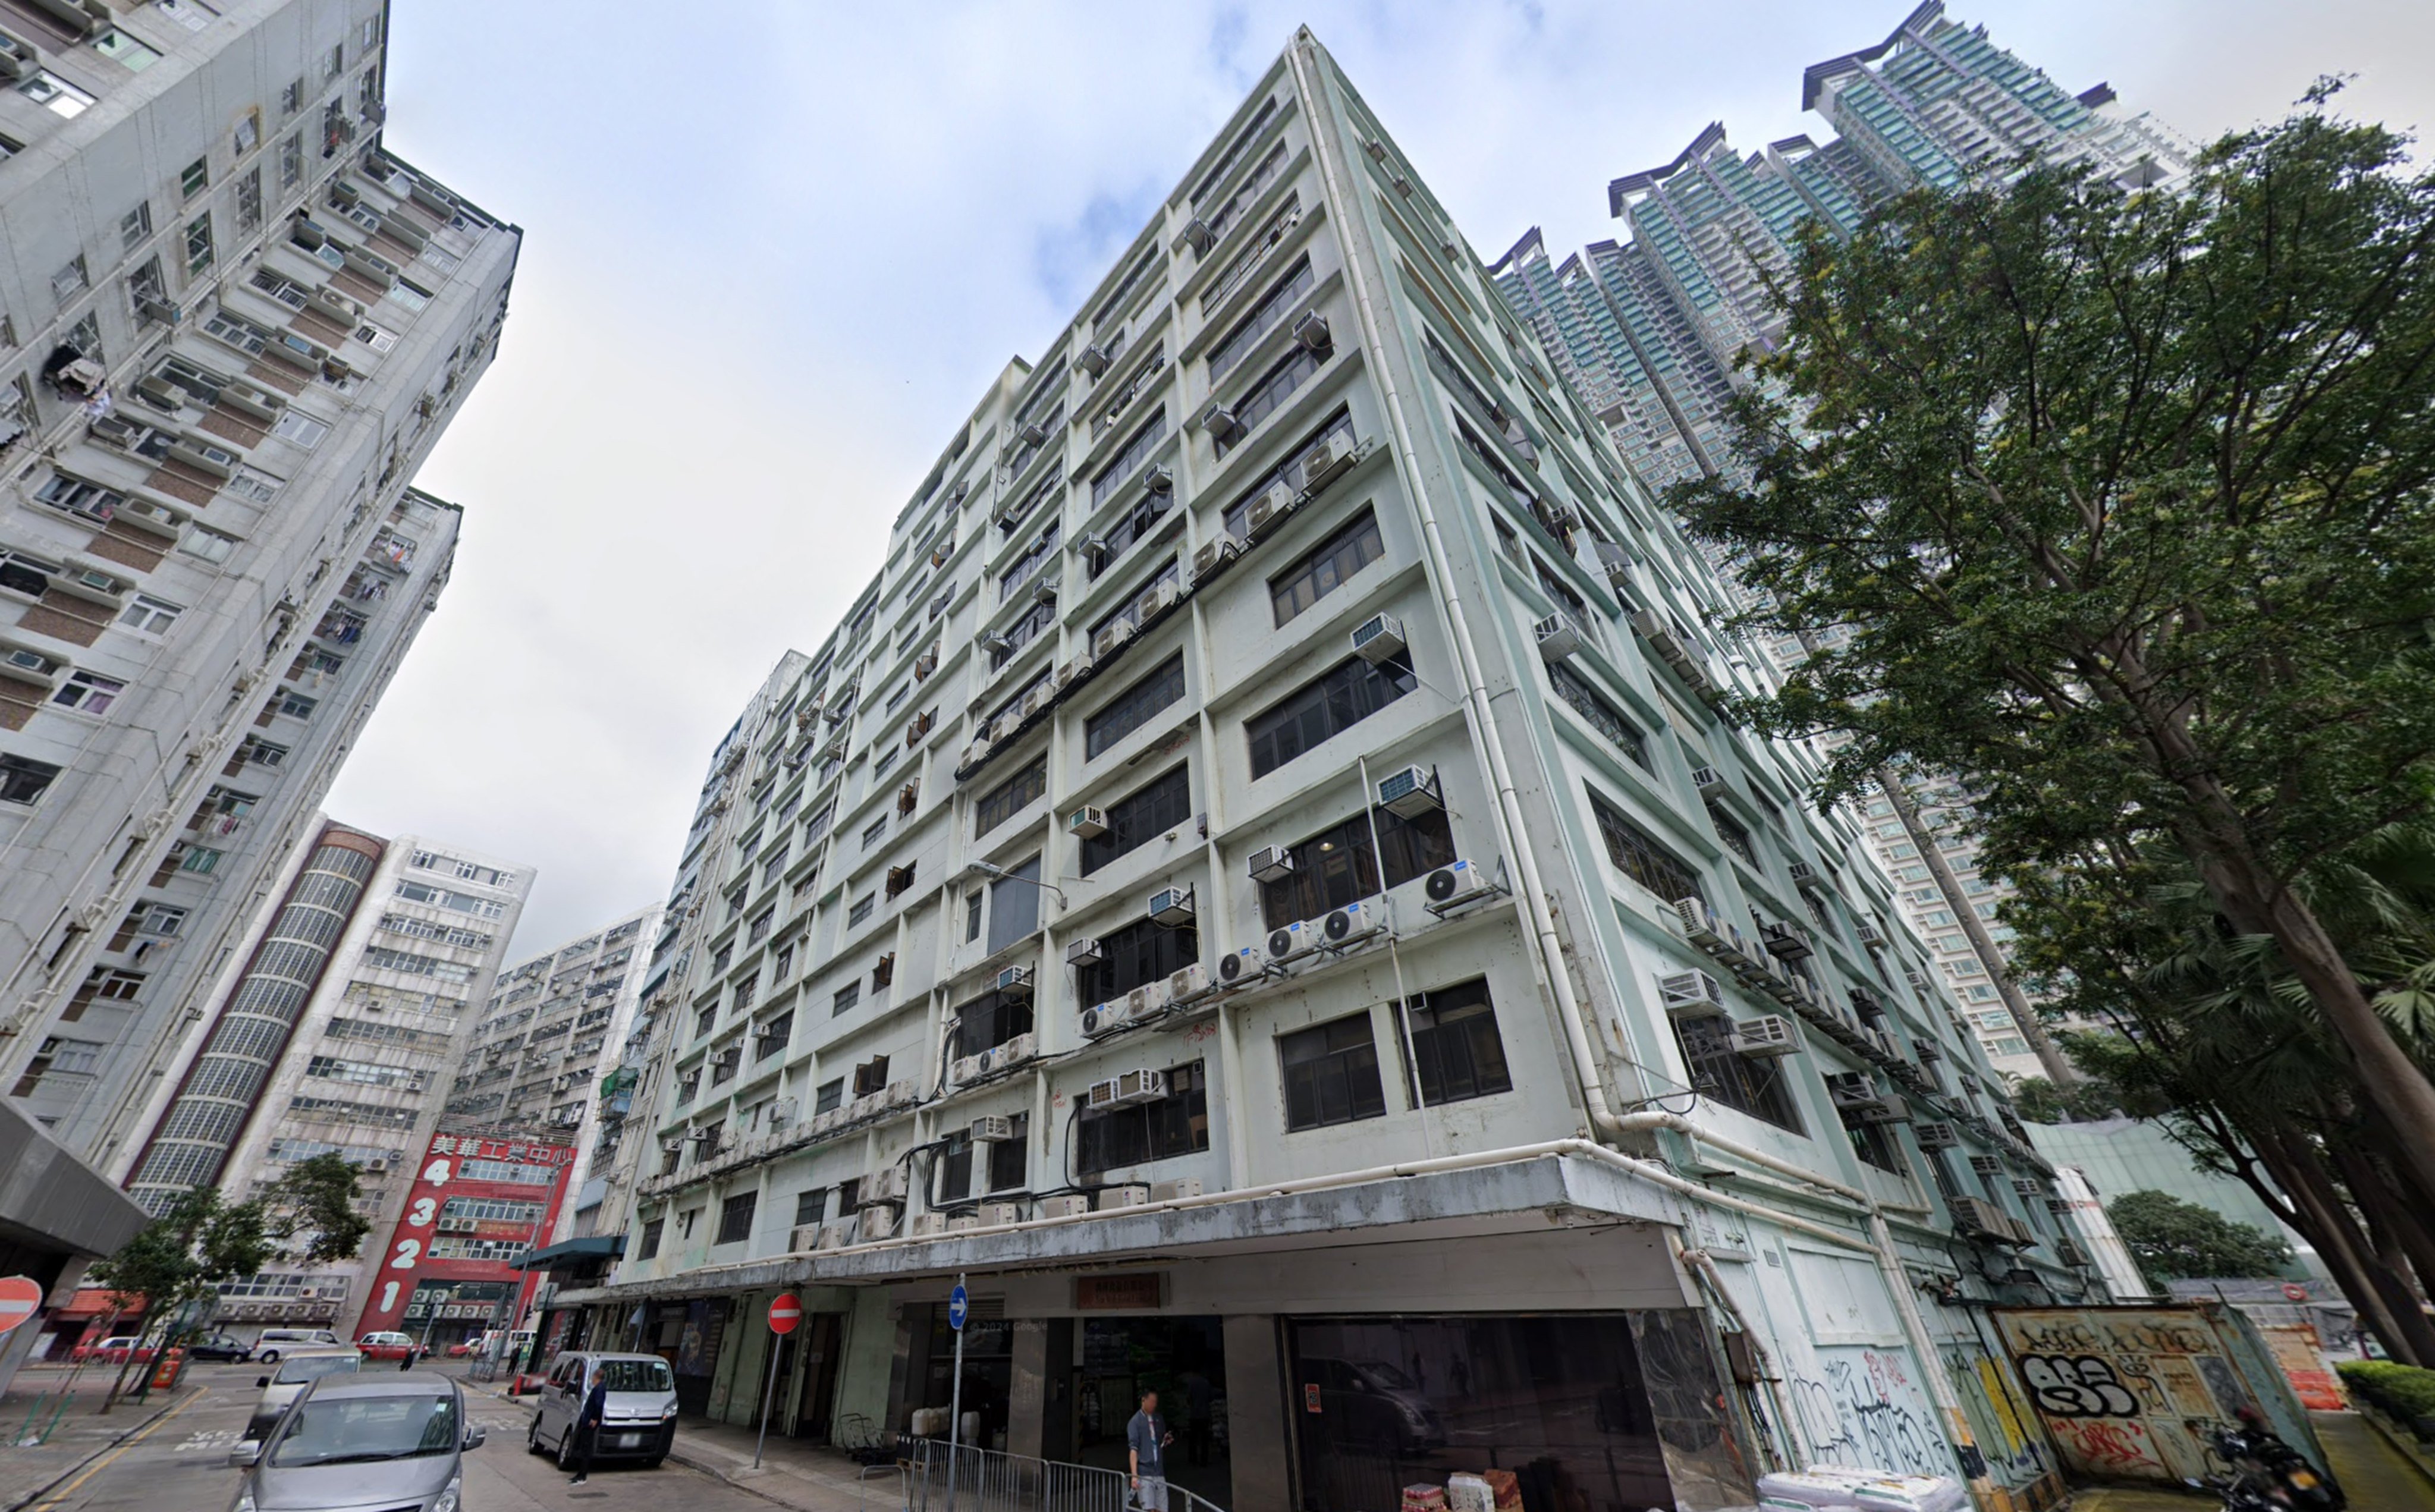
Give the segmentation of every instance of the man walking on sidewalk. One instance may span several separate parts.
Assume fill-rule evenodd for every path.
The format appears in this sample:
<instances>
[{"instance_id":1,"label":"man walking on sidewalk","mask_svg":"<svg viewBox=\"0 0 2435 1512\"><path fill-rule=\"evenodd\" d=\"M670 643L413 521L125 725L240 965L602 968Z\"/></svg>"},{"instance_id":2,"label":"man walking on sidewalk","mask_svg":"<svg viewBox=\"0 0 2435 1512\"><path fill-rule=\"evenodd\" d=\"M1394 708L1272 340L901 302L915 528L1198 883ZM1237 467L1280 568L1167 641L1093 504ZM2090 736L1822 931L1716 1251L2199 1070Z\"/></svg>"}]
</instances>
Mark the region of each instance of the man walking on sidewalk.
<instances>
[{"instance_id":1,"label":"man walking on sidewalk","mask_svg":"<svg viewBox=\"0 0 2435 1512\"><path fill-rule=\"evenodd\" d=\"M1174 1439L1158 1414L1158 1397L1155 1391L1143 1392L1138 1412L1128 1421L1127 1434L1134 1504L1148 1512L1167 1512L1166 1483L1164 1471L1164 1451Z\"/></svg>"},{"instance_id":2,"label":"man walking on sidewalk","mask_svg":"<svg viewBox=\"0 0 2435 1512\"><path fill-rule=\"evenodd\" d=\"M570 1428L575 1442L574 1460L575 1471L569 1485L581 1486L588 1480L588 1471L596 1448L606 1405L605 1371L596 1370L576 1420Z\"/></svg>"}]
</instances>

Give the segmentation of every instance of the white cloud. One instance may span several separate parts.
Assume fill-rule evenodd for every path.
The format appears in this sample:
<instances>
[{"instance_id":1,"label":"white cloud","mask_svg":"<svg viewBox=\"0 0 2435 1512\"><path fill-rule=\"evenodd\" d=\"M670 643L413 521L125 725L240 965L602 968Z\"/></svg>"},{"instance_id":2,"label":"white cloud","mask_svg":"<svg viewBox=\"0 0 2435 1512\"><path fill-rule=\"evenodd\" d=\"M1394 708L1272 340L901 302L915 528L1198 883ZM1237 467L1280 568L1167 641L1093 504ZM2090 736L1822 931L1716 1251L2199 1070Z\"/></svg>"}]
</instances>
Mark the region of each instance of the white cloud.
<instances>
[{"instance_id":1,"label":"white cloud","mask_svg":"<svg viewBox=\"0 0 2435 1512\"><path fill-rule=\"evenodd\" d=\"M382 831L423 831L542 868L519 945L546 946L664 892L709 749L784 649L814 647L877 567L889 523L1007 360L1050 340L1300 24L1309 23L1486 257L1537 223L1556 249L1607 236L1606 180L1667 160L1712 119L1745 146L1824 125L1798 110L1803 67L1882 38L1905 6L1766 0L1663 5L1403 3L866 6L699 2L682 8L421 0L393 10L391 146L528 232L502 356L418 481L468 510L455 580L331 799L335 814ZM1953 9L2074 89L2109 78L2125 98L2198 136L2278 114L2320 72L2358 71L2350 112L2400 124L2435 120L2435 22L2423 5L2366 0L2292 7L2261 0L1997 0Z\"/></svg>"}]
</instances>

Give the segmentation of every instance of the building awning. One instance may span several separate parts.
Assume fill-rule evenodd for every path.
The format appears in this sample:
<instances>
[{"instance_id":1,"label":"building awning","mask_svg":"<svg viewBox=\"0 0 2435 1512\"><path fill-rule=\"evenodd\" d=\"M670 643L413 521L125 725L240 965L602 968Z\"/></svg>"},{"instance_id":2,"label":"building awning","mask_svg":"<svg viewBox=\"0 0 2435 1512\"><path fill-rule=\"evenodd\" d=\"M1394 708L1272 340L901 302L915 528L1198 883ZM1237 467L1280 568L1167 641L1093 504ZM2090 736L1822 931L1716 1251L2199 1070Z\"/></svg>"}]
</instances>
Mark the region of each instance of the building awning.
<instances>
[{"instance_id":1,"label":"building awning","mask_svg":"<svg viewBox=\"0 0 2435 1512\"><path fill-rule=\"evenodd\" d=\"M0 1238L42 1254L93 1259L112 1255L146 1227L150 1216L112 1182L72 1154L47 1130L12 1100L0 1099Z\"/></svg>"},{"instance_id":2,"label":"building awning","mask_svg":"<svg viewBox=\"0 0 2435 1512\"><path fill-rule=\"evenodd\" d=\"M561 1291L555 1301L564 1306L704 1297L794 1285L878 1285L973 1270L1002 1271L1087 1269L1150 1257L1206 1257L1397 1241L1425 1241L1619 1223L1680 1226L1684 1209L1670 1194L1604 1161L1566 1153L1533 1154L1526 1158L1300 1192L1252 1187L1184 1206L1112 1211L1065 1221L1034 1221L992 1231L895 1240L830 1250L789 1253L646 1280Z\"/></svg>"},{"instance_id":3,"label":"building awning","mask_svg":"<svg viewBox=\"0 0 2435 1512\"><path fill-rule=\"evenodd\" d=\"M624 1235L620 1233L579 1237L526 1252L510 1263L511 1267L522 1270L575 1269L605 1263L622 1257Z\"/></svg>"}]
</instances>

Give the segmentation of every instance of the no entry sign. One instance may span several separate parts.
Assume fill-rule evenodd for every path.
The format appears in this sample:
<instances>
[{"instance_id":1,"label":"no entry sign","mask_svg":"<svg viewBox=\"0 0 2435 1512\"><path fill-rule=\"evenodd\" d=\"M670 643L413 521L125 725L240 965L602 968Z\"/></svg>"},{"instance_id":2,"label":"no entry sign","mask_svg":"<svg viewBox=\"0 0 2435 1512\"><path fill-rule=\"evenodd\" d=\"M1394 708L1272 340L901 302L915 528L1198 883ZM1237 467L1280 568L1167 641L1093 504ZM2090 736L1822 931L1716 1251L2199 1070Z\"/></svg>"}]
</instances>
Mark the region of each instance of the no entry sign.
<instances>
[{"instance_id":1,"label":"no entry sign","mask_svg":"<svg viewBox=\"0 0 2435 1512\"><path fill-rule=\"evenodd\" d=\"M43 1290L39 1283L26 1277L19 1276L0 1279L0 1333L5 1333L31 1318L43 1301Z\"/></svg>"},{"instance_id":2,"label":"no entry sign","mask_svg":"<svg viewBox=\"0 0 2435 1512\"><path fill-rule=\"evenodd\" d=\"M768 1326L773 1332L782 1335L791 1332L799 1324L803 1314L800 1299L792 1294L780 1294L769 1305L768 1316Z\"/></svg>"}]
</instances>

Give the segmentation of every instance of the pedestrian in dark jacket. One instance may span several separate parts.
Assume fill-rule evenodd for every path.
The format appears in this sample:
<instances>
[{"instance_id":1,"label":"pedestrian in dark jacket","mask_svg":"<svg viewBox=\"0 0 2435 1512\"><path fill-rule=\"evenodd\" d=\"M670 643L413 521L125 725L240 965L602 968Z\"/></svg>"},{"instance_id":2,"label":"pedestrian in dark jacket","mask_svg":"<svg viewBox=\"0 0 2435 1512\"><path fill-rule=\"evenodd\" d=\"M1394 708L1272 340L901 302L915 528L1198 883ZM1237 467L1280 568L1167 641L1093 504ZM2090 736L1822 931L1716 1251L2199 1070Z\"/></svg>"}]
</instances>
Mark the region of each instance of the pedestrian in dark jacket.
<instances>
[{"instance_id":1,"label":"pedestrian in dark jacket","mask_svg":"<svg viewBox=\"0 0 2435 1512\"><path fill-rule=\"evenodd\" d=\"M596 1371L571 1431L575 1441L575 1472L570 1485L582 1485L587 1481L590 1465L596 1448L606 1405L605 1376Z\"/></svg>"}]
</instances>

